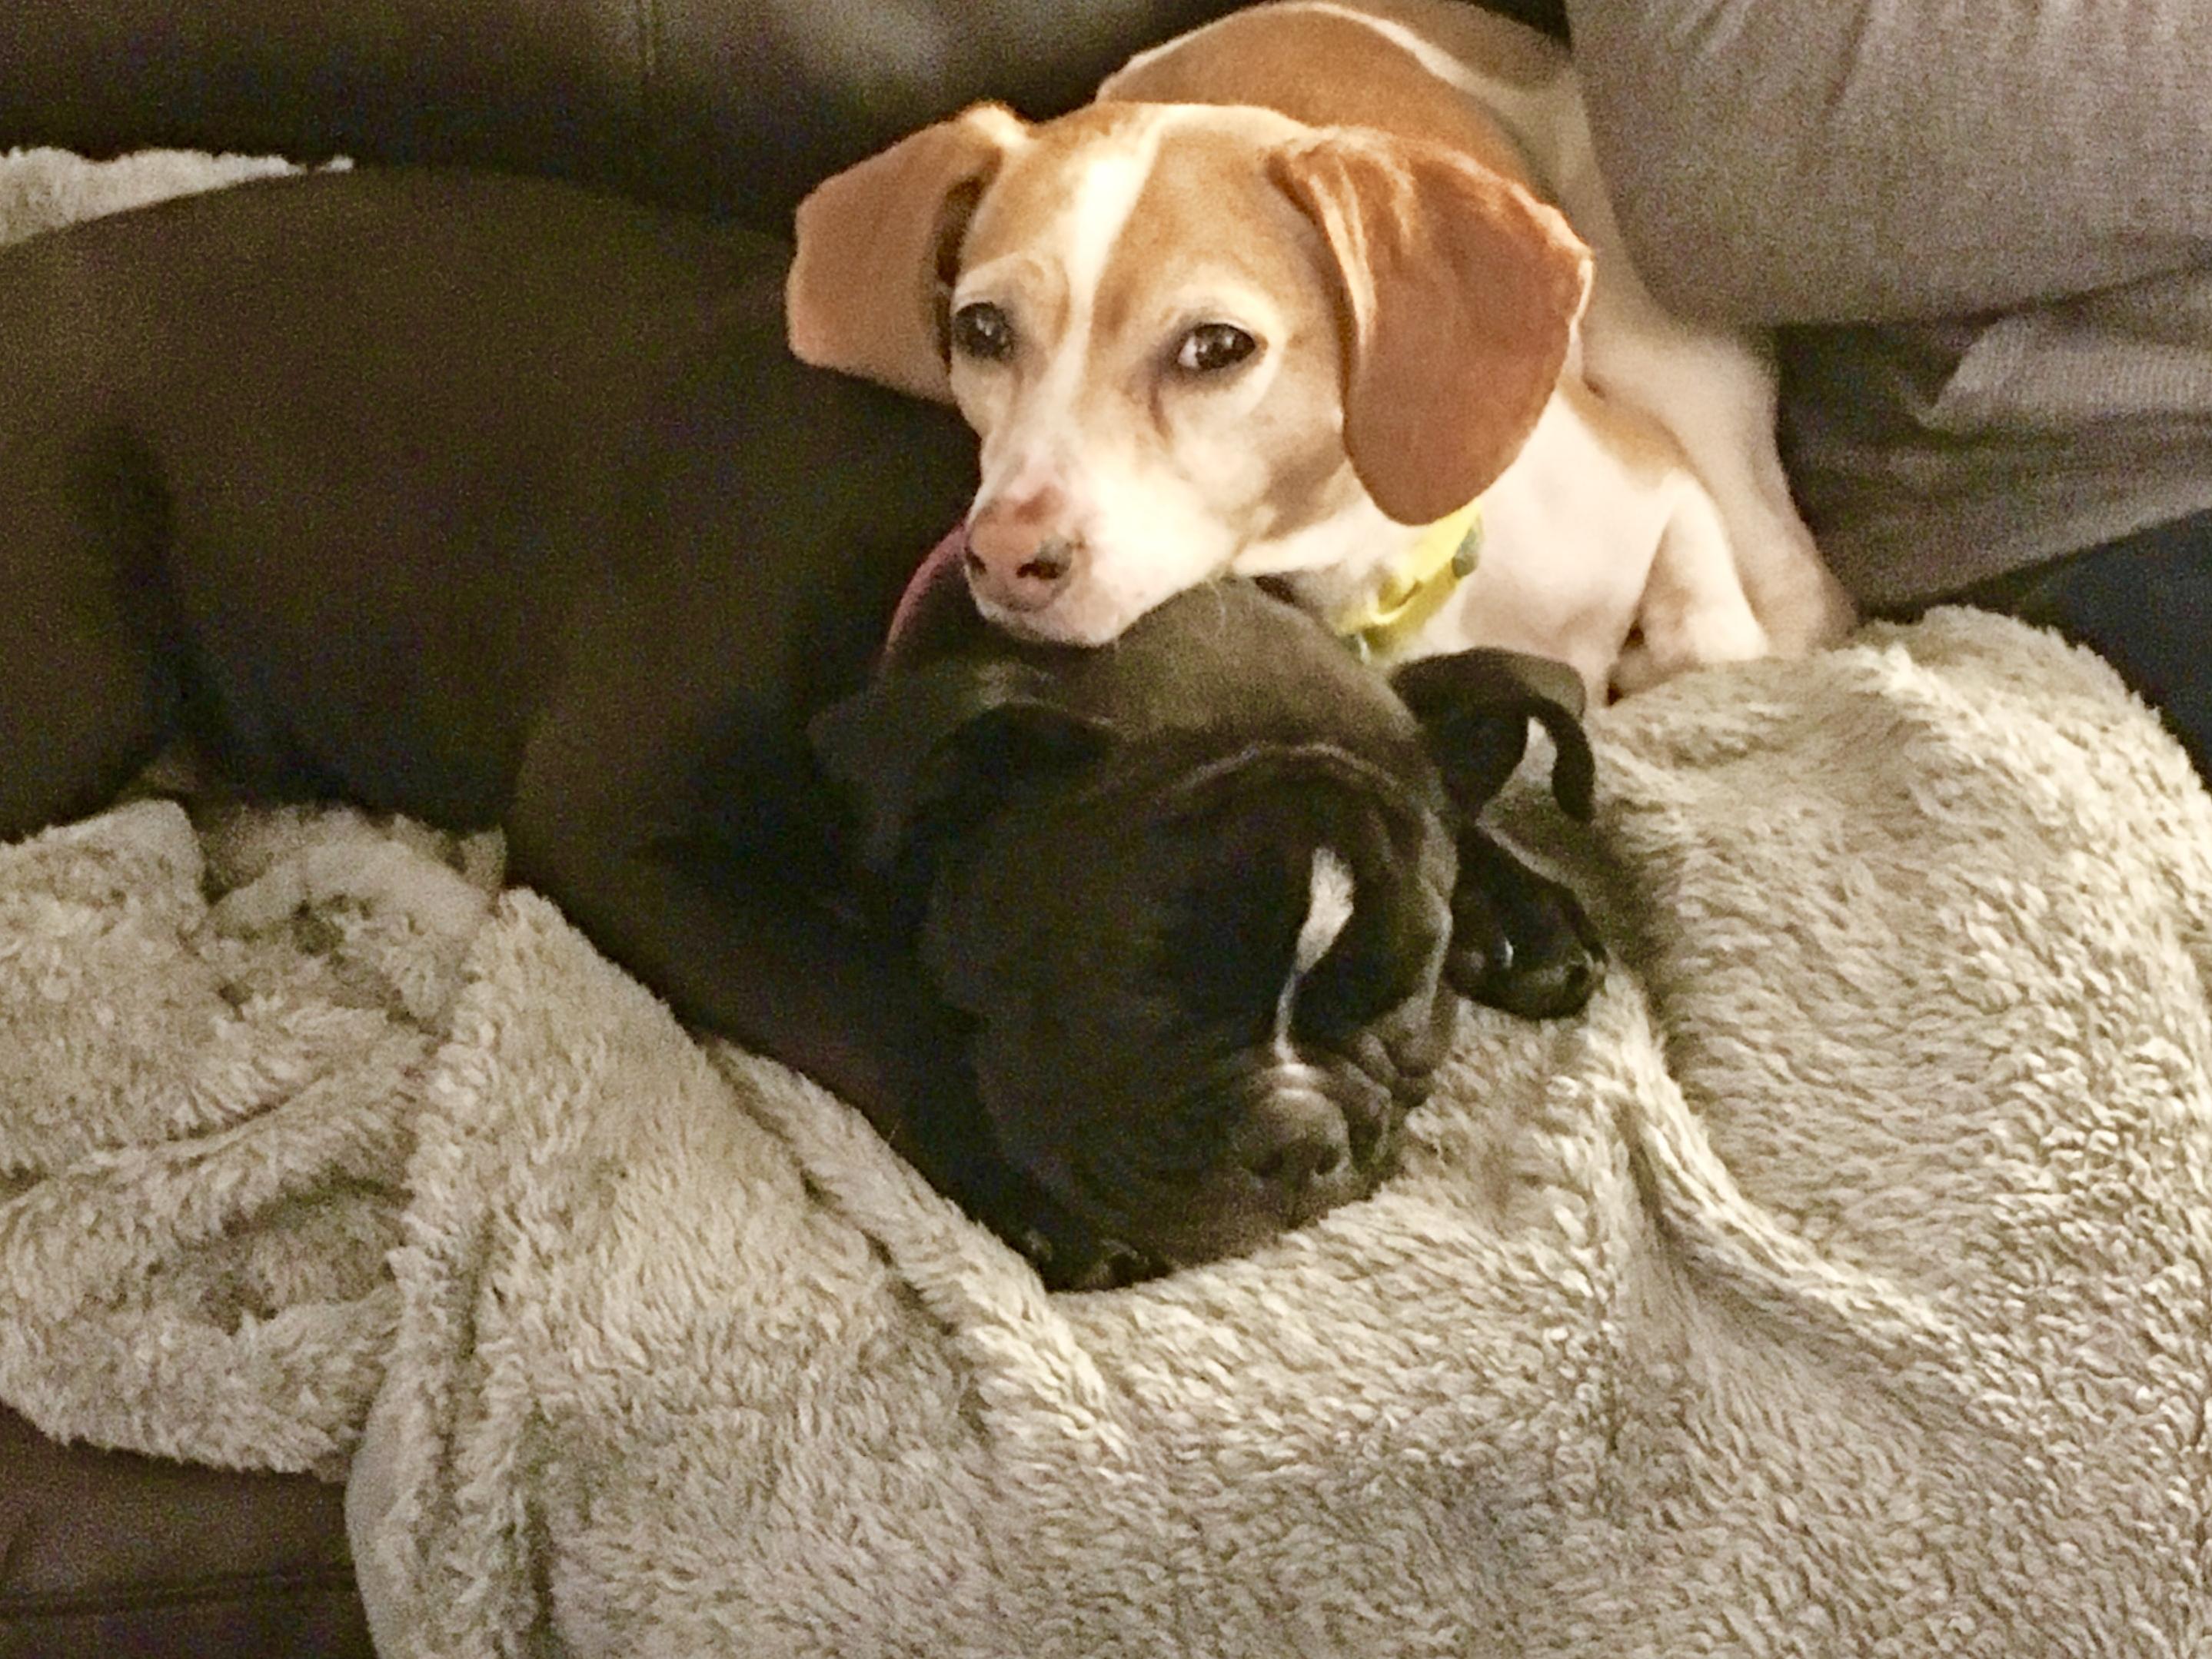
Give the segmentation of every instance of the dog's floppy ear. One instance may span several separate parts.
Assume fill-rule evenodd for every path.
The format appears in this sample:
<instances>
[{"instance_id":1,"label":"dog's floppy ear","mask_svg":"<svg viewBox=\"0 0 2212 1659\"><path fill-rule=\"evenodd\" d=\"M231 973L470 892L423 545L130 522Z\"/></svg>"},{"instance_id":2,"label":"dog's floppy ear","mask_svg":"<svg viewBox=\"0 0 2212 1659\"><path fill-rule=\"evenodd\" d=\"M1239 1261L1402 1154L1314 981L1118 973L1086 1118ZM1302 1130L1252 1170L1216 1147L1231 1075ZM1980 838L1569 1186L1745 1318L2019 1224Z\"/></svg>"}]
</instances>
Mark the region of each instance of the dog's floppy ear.
<instances>
[{"instance_id":1,"label":"dog's floppy ear","mask_svg":"<svg viewBox=\"0 0 2212 1659\"><path fill-rule=\"evenodd\" d=\"M924 130L826 179L801 201L795 219L796 254L785 288L787 332L792 351L805 362L867 378L902 391L941 401L950 398L945 351L945 296L956 271L960 242L981 194L1025 128L1005 106L985 103Z\"/></svg>"},{"instance_id":2,"label":"dog's floppy ear","mask_svg":"<svg viewBox=\"0 0 2212 1659\"><path fill-rule=\"evenodd\" d=\"M1319 230L1334 266L1344 356L1344 427L1347 450L1358 477L1385 514L1404 524L1432 523L1474 501L1510 463L1534 428L1559 374L1590 281L1590 255L1560 215L1515 183L1439 144L1353 129L1332 129L1280 148L1269 161L1273 179Z\"/></svg>"},{"instance_id":3,"label":"dog's floppy ear","mask_svg":"<svg viewBox=\"0 0 2212 1659\"><path fill-rule=\"evenodd\" d=\"M1525 752L1529 720L1542 723L1556 746L1551 779L1553 797L1571 817L1587 821L1594 809L1595 757L1580 721L1585 697L1582 678L1572 668L1551 659L1496 647L1481 647L1417 660L1397 671L1390 683L1420 724L1427 746L1455 802L1470 819L1503 787Z\"/></svg>"},{"instance_id":4,"label":"dog's floppy ear","mask_svg":"<svg viewBox=\"0 0 2212 1659\"><path fill-rule=\"evenodd\" d=\"M1027 663L951 658L905 673L884 677L816 716L808 725L809 741L825 773L846 791L860 814L860 861L880 874L890 871L921 832L956 833L1025 780L1088 763L1106 749L1115 733L1107 722L1069 708L1056 696L1055 678Z\"/></svg>"}]
</instances>

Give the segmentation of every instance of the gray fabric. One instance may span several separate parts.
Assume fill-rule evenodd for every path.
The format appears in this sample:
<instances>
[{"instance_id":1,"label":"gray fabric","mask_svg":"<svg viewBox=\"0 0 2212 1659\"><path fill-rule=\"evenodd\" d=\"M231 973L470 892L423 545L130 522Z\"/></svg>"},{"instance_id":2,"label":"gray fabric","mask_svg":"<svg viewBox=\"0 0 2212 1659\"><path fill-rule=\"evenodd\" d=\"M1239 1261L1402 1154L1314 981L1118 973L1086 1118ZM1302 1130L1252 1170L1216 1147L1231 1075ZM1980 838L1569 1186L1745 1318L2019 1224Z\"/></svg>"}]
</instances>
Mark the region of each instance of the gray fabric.
<instances>
[{"instance_id":1,"label":"gray fabric","mask_svg":"<svg viewBox=\"0 0 2212 1659\"><path fill-rule=\"evenodd\" d=\"M1802 505L1832 565L1862 602L1880 607L1937 595L2004 570L2212 504L2212 0L1571 0L1576 50L1602 164L1640 268L1656 292L1690 312L1781 326L1786 451Z\"/></svg>"},{"instance_id":2,"label":"gray fabric","mask_svg":"<svg viewBox=\"0 0 2212 1659\"><path fill-rule=\"evenodd\" d=\"M1618 198L1622 222L1657 292L1683 307L1753 322L1825 322L1979 313L2148 277L2212 256L2212 0L1569 0L1574 46L1601 161Z\"/></svg>"},{"instance_id":3,"label":"gray fabric","mask_svg":"<svg viewBox=\"0 0 2212 1659\"><path fill-rule=\"evenodd\" d=\"M1780 331L1782 448L1796 495L1832 568L1863 606L1881 610L1943 596L1985 579L2212 507L2212 327L2202 315L2212 301L2212 266L2080 299L2006 313L1994 319ZM2199 331L2199 343L2136 331L2129 315L2163 304L2165 333Z\"/></svg>"}]
</instances>

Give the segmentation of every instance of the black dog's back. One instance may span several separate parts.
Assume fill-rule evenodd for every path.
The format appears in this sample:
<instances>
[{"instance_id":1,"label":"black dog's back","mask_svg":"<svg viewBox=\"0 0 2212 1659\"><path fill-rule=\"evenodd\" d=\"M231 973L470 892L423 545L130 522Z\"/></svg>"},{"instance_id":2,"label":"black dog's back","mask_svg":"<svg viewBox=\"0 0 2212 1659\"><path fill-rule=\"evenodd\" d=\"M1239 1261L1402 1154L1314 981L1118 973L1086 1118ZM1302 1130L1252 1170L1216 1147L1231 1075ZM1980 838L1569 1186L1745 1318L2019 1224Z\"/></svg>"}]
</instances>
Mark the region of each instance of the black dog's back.
<instances>
[{"instance_id":1,"label":"black dog's back","mask_svg":"<svg viewBox=\"0 0 2212 1659\"><path fill-rule=\"evenodd\" d=\"M1123 957L1127 986L1102 994L1093 946L1143 944L1159 887L1192 888L1190 939L1253 908L1237 856L1255 835L1305 851L1264 908L1297 931L1328 862L1304 844L1329 828L1366 917L1424 916L1418 930L1340 921L1344 954L1384 957L1353 975L1427 1018L1441 950L1436 784L1380 791L1419 825L1418 858L1358 857L1376 773L1429 775L1415 720L1305 620L1246 596L1188 595L1189 630L1006 665L1052 680L1072 724L1127 736L1233 712L1232 747L1297 750L1311 721L1336 732L1365 699L1342 823L1319 824L1299 773L1280 811L1176 826L1201 881L1116 845L1121 894L1054 928L1032 959L1034 860L1011 847L1007 902L964 907L981 933L940 951L939 973L1008 964L1003 991L947 1006L901 935L852 925L848 824L806 744L808 717L862 687L908 573L971 497L975 441L955 413L799 364L785 348L780 245L547 182L435 173L332 174L238 187L76 227L0 252L0 839L96 807L173 735L193 733L250 787L334 795L453 827L502 826L512 870L686 1018L780 1058L854 1103L934 1180L1021 1239L1054 1207L978 1112L977 1018L1035 1003L1037 958L1074 964L1065 996L1046 998L1043 1049L995 1072L1081 1078L1094 1055L1142 1049L1148 1078L1192 1059L1182 1023L1085 1037L1061 1013L1158 1003L1152 962ZM1470 928L1498 906L1462 881L1452 901L1468 938L1581 945L1569 923ZM1127 823L1195 763L1129 741ZM1067 861L1057 893L1097 896L1085 795L1049 847ZM895 688L880 719L903 732L916 708ZM1054 1144L1048 1115L1012 1125L1030 1145ZM1514 895L1536 878L1492 861ZM1071 1222L1054 1271L1078 1266Z\"/></svg>"},{"instance_id":2,"label":"black dog's back","mask_svg":"<svg viewBox=\"0 0 2212 1659\"><path fill-rule=\"evenodd\" d=\"M328 174L251 185L76 226L0 253L0 836L94 806L187 719L250 783L327 791L456 825L496 821L514 795L526 738L581 653L647 648L659 672L632 675L652 696L701 697L703 675L781 725L856 678L904 567L960 509L972 444L952 418L793 364L781 342L782 248L765 238L544 182L461 173ZM690 626L629 637L617 595L674 584Z\"/></svg>"}]
</instances>

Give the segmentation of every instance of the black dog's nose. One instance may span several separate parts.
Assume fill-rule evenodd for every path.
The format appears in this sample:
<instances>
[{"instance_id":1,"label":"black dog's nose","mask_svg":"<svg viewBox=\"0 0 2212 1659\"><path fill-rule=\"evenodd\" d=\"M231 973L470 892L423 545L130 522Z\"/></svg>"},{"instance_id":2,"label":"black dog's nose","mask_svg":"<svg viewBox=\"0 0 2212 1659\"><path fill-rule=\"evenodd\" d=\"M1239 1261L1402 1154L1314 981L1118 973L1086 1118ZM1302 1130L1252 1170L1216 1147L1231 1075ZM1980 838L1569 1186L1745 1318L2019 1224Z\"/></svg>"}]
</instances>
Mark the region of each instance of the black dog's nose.
<instances>
[{"instance_id":1,"label":"black dog's nose","mask_svg":"<svg viewBox=\"0 0 2212 1659\"><path fill-rule=\"evenodd\" d=\"M1236 1132L1232 1151L1237 1163L1252 1174L1288 1192L1297 1193L1344 1168L1350 1158L1349 1133L1342 1112L1319 1091L1297 1087L1271 1089L1251 1103Z\"/></svg>"}]
</instances>

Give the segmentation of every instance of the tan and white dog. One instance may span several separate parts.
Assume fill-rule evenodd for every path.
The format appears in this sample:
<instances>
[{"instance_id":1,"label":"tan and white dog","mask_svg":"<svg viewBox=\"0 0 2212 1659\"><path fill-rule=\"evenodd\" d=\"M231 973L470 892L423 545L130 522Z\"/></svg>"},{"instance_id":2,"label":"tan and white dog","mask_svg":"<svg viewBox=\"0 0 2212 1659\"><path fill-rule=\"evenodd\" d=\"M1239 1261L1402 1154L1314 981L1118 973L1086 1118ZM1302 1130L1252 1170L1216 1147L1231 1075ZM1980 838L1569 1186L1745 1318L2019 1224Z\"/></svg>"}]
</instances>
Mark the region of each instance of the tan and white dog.
<instances>
[{"instance_id":1,"label":"tan and white dog","mask_svg":"<svg viewBox=\"0 0 2212 1659\"><path fill-rule=\"evenodd\" d=\"M1232 14L1133 59L1080 111L1036 125L988 104L920 132L823 182L800 207L787 298L791 344L802 359L957 403L981 437L981 484L966 522L965 572L980 607L1026 636L1099 645L1169 595L1227 573L1269 577L1387 663L1480 644L1511 647L1572 664L1595 702L1701 664L1806 651L1842 634L1851 613L1793 507L1775 447L1773 377L1753 343L1668 315L1636 277L1599 179L1576 77L1563 50L1534 32L1454 0L1282 0Z\"/></svg>"}]
</instances>

